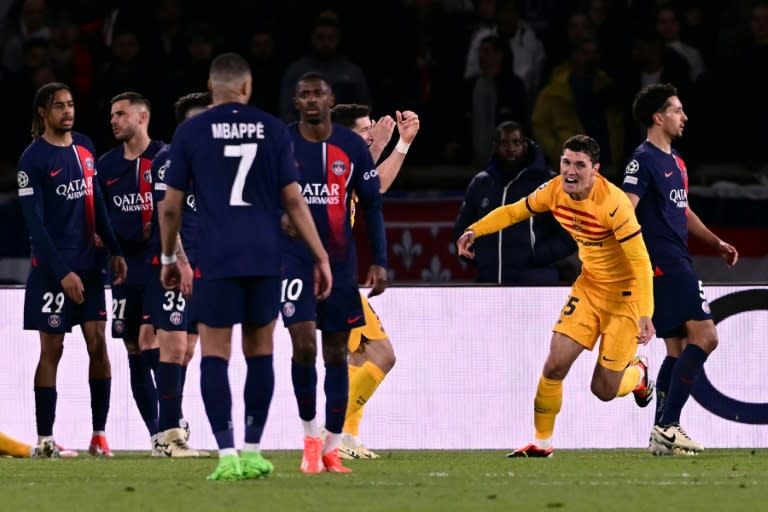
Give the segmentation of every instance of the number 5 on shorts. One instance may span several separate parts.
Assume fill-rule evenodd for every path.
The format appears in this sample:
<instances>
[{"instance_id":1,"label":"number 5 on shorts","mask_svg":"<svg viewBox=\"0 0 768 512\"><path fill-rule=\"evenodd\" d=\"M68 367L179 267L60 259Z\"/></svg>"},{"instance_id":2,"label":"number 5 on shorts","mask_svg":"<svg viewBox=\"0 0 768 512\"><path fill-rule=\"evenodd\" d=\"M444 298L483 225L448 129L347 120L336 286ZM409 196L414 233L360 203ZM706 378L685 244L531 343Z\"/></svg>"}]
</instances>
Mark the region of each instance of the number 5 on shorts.
<instances>
[{"instance_id":1,"label":"number 5 on shorts","mask_svg":"<svg viewBox=\"0 0 768 512\"><path fill-rule=\"evenodd\" d=\"M573 314L576 308L576 306L580 299L574 296L569 296L568 301L563 310L562 314L565 316L569 316Z\"/></svg>"}]
</instances>

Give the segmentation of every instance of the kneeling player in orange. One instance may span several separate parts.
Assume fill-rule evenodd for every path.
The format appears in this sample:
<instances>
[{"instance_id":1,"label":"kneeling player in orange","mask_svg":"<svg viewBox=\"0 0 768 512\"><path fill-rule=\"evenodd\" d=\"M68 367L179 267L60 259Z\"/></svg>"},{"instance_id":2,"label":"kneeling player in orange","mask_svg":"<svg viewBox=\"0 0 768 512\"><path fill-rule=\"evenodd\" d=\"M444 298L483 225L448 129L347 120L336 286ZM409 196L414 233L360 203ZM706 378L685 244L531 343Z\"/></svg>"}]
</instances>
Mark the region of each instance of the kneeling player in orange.
<instances>
[{"instance_id":1,"label":"kneeling player in orange","mask_svg":"<svg viewBox=\"0 0 768 512\"><path fill-rule=\"evenodd\" d=\"M639 407L645 407L652 400L653 384L648 378L647 358L634 356L638 344L646 344L656 334L651 319L653 312L652 275L650 261L632 205L622 191L599 174L600 147L595 140L578 134L564 143L560 164L560 174L526 197L511 205L499 207L469 227L457 242L459 253L469 259L475 255L470 249L476 237L492 233L548 210L578 243L582 270L554 327L550 350L540 378L534 404L535 441L509 454L510 457L549 457L553 452L552 441L556 416L560 411L562 400L562 384L572 365L584 350L592 350L601 334L598 357L591 383L592 393L605 402L632 392Z\"/></svg>"}]
</instances>

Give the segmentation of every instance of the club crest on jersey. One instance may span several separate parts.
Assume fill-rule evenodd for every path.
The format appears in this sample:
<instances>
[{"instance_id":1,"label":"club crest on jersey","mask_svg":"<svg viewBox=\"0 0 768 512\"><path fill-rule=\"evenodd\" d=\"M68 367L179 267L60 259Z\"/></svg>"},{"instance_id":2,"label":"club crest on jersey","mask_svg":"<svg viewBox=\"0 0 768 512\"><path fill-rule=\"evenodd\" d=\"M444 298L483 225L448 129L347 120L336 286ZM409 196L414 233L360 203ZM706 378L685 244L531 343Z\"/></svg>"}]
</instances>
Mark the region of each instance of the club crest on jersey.
<instances>
[{"instance_id":1,"label":"club crest on jersey","mask_svg":"<svg viewBox=\"0 0 768 512\"><path fill-rule=\"evenodd\" d=\"M144 171L143 176L144 181L148 183L152 183L152 180L151 169L148 169Z\"/></svg>"},{"instance_id":2,"label":"club crest on jersey","mask_svg":"<svg viewBox=\"0 0 768 512\"><path fill-rule=\"evenodd\" d=\"M170 314L169 318L170 322L174 325L179 325L181 324L183 319L182 317L182 313L178 312L174 312Z\"/></svg>"},{"instance_id":3,"label":"club crest on jersey","mask_svg":"<svg viewBox=\"0 0 768 512\"><path fill-rule=\"evenodd\" d=\"M17 183L19 188L24 188L28 186L29 184L29 178L26 172L22 171L18 171L17 176Z\"/></svg>"},{"instance_id":4,"label":"club crest on jersey","mask_svg":"<svg viewBox=\"0 0 768 512\"><path fill-rule=\"evenodd\" d=\"M484 197L481 202L481 208L485 209L486 208L488 207L489 203L489 199L486 197Z\"/></svg>"},{"instance_id":5,"label":"club crest on jersey","mask_svg":"<svg viewBox=\"0 0 768 512\"><path fill-rule=\"evenodd\" d=\"M48 318L48 325L53 328L58 328L61 324L61 316L57 314L50 314Z\"/></svg>"},{"instance_id":6,"label":"club crest on jersey","mask_svg":"<svg viewBox=\"0 0 768 512\"><path fill-rule=\"evenodd\" d=\"M708 314L711 314L711 309L709 305L708 301L704 300L701 305L703 311Z\"/></svg>"},{"instance_id":7,"label":"club crest on jersey","mask_svg":"<svg viewBox=\"0 0 768 512\"><path fill-rule=\"evenodd\" d=\"M118 334L120 334L124 333L125 329L125 325L124 321L120 320L115 320L113 324L114 331Z\"/></svg>"},{"instance_id":8,"label":"club crest on jersey","mask_svg":"<svg viewBox=\"0 0 768 512\"><path fill-rule=\"evenodd\" d=\"M295 305L291 302L286 302L283 306L282 312L284 317L288 318L292 317L295 313Z\"/></svg>"},{"instance_id":9,"label":"club crest on jersey","mask_svg":"<svg viewBox=\"0 0 768 512\"><path fill-rule=\"evenodd\" d=\"M87 157L85 160L85 164L86 168L88 171L92 171L94 168L94 162L92 158L91 157Z\"/></svg>"},{"instance_id":10,"label":"club crest on jersey","mask_svg":"<svg viewBox=\"0 0 768 512\"><path fill-rule=\"evenodd\" d=\"M572 228L578 231L582 231L582 224L580 219L575 217L572 217Z\"/></svg>"},{"instance_id":11,"label":"club crest on jersey","mask_svg":"<svg viewBox=\"0 0 768 512\"><path fill-rule=\"evenodd\" d=\"M627 165L625 169L625 174L629 175L637 173L639 169L639 164L637 160L633 158Z\"/></svg>"},{"instance_id":12,"label":"club crest on jersey","mask_svg":"<svg viewBox=\"0 0 768 512\"><path fill-rule=\"evenodd\" d=\"M343 175L346 171L346 166L344 162L340 160L337 160L332 163L332 171L335 175L339 176Z\"/></svg>"}]
</instances>

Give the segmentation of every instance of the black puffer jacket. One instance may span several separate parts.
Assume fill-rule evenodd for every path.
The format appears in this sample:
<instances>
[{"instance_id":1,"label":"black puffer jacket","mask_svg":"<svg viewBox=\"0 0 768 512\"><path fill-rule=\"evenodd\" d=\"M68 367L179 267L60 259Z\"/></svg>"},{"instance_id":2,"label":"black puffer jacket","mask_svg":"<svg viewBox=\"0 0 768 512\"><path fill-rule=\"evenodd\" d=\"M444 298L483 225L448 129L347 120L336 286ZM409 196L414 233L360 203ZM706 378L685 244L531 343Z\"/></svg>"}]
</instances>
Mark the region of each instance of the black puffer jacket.
<instances>
[{"instance_id":1,"label":"black puffer jacket","mask_svg":"<svg viewBox=\"0 0 768 512\"><path fill-rule=\"evenodd\" d=\"M477 267L477 282L512 284L558 284L560 280L558 269L552 264L576 251L576 243L559 225L549 212L533 217L494 234L478 238L474 244L475 258L473 262ZM491 158L488 168L475 176L468 187L455 224L454 235L457 240L467 227L497 207L513 203L529 194L539 186L556 175L547 168L542 152L536 143L528 138L528 150L524 158L524 168L515 174L505 173L498 169L495 158Z\"/></svg>"}]
</instances>

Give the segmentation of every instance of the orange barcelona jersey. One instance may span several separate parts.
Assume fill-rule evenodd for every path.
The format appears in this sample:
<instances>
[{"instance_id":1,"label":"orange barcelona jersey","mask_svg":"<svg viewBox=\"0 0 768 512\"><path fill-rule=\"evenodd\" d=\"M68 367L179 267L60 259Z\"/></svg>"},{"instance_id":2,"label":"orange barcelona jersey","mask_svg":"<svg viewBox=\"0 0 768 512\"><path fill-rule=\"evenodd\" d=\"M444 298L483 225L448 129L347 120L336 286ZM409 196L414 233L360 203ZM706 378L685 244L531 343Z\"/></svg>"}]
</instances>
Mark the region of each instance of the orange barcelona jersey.
<instances>
[{"instance_id":1,"label":"orange barcelona jersey","mask_svg":"<svg viewBox=\"0 0 768 512\"><path fill-rule=\"evenodd\" d=\"M499 208L468 228L474 231L477 237L488 234L525 219L534 214L551 211L556 220L568 231L578 244L580 258L582 262L582 280L591 292L609 300L649 302L651 293L651 269L647 251L640 235L641 229L630 201L626 194L598 173L589 197L583 200L575 200L562 190L562 176L555 177L518 202Z\"/></svg>"}]
</instances>

